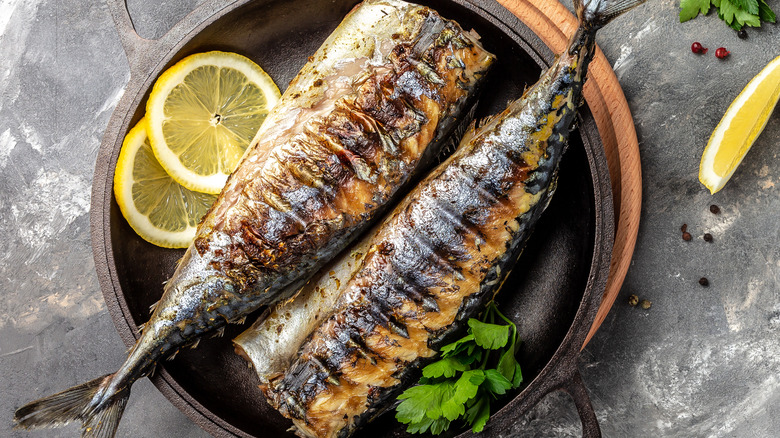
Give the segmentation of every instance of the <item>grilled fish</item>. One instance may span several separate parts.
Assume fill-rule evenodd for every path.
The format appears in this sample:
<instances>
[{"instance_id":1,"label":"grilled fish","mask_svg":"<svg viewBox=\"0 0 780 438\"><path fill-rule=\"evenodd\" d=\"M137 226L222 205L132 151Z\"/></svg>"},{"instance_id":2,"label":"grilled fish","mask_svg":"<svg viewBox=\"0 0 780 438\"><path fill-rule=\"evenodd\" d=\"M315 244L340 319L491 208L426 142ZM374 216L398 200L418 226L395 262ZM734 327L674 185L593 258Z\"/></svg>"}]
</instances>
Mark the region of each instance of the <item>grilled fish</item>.
<instances>
[{"instance_id":1,"label":"grilled fish","mask_svg":"<svg viewBox=\"0 0 780 438\"><path fill-rule=\"evenodd\" d=\"M184 345L195 345L202 334L218 331L230 322L237 322L259 307L286 299L314 272L347 245L420 169L430 163L471 102L470 98L495 57L482 48L477 37L428 8L396 0L368 0L354 9L306 64L263 124L220 196L201 223L194 243L189 247L124 364L117 372L20 407L15 414L16 427L28 428L54 426L77 420L81 421L83 437L113 437L134 381L151 373L159 359L172 356Z\"/></svg>"},{"instance_id":2,"label":"grilled fish","mask_svg":"<svg viewBox=\"0 0 780 438\"><path fill-rule=\"evenodd\" d=\"M262 315L252 326L233 340L236 352L252 366L263 384L284 374L307 337L325 320L335 311L335 305L345 287L360 267L371 245L373 237L376 233L376 226L324 267L288 301L280 303L266 315Z\"/></svg>"},{"instance_id":3,"label":"grilled fish","mask_svg":"<svg viewBox=\"0 0 780 438\"><path fill-rule=\"evenodd\" d=\"M292 421L297 434L308 437L345 437L390 406L421 366L433 359L442 343L449 342L469 317L474 316L495 293L516 260L530 231L548 204L555 189L558 168L582 98L582 88L595 48L595 32L612 18L645 0L574 0L580 24L566 51L519 100L510 103L507 109L466 134L454 155L443 163L406 197L381 224L358 271L353 275L336 302L335 312L310 335L285 373L261 385L269 403Z\"/></svg>"}]
</instances>

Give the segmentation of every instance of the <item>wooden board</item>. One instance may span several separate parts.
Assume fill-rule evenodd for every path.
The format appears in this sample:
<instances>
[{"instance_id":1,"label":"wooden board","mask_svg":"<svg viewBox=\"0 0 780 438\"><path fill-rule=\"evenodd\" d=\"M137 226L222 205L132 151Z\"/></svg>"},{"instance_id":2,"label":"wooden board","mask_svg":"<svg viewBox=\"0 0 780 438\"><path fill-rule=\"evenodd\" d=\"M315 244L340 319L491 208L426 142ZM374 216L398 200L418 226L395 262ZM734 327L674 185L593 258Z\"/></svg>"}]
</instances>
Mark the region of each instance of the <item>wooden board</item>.
<instances>
[{"instance_id":1,"label":"wooden board","mask_svg":"<svg viewBox=\"0 0 780 438\"><path fill-rule=\"evenodd\" d=\"M630 111L623 92L611 66L599 48L589 68L588 80L584 89L585 98L594 116L604 146L609 167L614 200L616 232L608 281L597 315L583 346L590 340L606 317L619 293L631 260L637 237L641 206L641 170L637 136ZM497 0L507 9L513 13L531 29L555 54L565 50L569 37L577 29L577 20L562 4L554 0Z\"/></svg>"}]
</instances>

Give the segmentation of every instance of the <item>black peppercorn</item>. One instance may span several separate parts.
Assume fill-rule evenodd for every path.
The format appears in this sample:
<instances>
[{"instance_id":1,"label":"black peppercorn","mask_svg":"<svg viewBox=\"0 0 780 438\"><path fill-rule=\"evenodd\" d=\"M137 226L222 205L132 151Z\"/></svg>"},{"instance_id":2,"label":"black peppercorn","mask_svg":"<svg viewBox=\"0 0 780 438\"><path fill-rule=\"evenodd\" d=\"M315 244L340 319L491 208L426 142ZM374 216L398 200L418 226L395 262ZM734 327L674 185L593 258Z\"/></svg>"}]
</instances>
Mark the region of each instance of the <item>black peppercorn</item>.
<instances>
[{"instance_id":1,"label":"black peppercorn","mask_svg":"<svg viewBox=\"0 0 780 438\"><path fill-rule=\"evenodd\" d=\"M720 212L720 208L716 205L714 204L710 206L710 212L714 214L719 214Z\"/></svg>"},{"instance_id":2,"label":"black peppercorn","mask_svg":"<svg viewBox=\"0 0 780 438\"><path fill-rule=\"evenodd\" d=\"M699 283L700 285L705 287L709 286L709 282L707 278L705 277L703 277L699 279Z\"/></svg>"},{"instance_id":3,"label":"black peppercorn","mask_svg":"<svg viewBox=\"0 0 780 438\"><path fill-rule=\"evenodd\" d=\"M710 233L706 233L703 235L703 239L707 242L711 242L713 241L713 237Z\"/></svg>"},{"instance_id":4,"label":"black peppercorn","mask_svg":"<svg viewBox=\"0 0 780 438\"><path fill-rule=\"evenodd\" d=\"M741 39L747 39L748 35L746 31L743 29L744 30L740 30L737 32L737 36Z\"/></svg>"}]
</instances>

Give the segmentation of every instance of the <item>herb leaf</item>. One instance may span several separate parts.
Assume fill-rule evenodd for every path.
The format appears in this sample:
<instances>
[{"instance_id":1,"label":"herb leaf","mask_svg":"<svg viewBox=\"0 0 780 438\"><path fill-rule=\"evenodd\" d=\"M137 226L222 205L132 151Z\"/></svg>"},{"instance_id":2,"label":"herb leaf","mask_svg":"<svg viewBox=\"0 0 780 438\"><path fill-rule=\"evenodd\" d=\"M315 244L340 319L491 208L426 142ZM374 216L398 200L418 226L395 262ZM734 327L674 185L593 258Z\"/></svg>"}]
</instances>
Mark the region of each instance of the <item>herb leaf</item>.
<instances>
[{"instance_id":1,"label":"herb leaf","mask_svg":"<svg viewBox=\"0 0 780 438\"><path fill-rule=\"evenodd\" d=\"M505 346L508 340L510 326L485 323L473 318L468 321L468 324L474 336L476 344L486 349L495 350Z\"/></svg>"},{"instance_id":2,"label":"herb leaf","mask_svg":"<svg viewBox=\"0 0 780 438\"><path fill-rule=\"evenodd\" d=\"M711 0L681 0L680 5L681 10L679 16L680 22L684 22L696 17L700 14L705 15L709 12L711 5Z\"/></svg>"},{"instance_id":3,"label":"herb leaf","mask_svg":"<svg viewBox=\"0 0 780 438\"><path fill-rule=\"evenodd\" d=\"M472 426L472 430L475 434L481 432L486 424L490 414L490 409L489 400L485 398L480 398L474 405L470 407L466 413L466 420L468 424Z\"/></svg>"},{"instance_id":4,"label":"herb leaf","mask_svg":"<svg viewBox=\"0 0 780 438\"><path fill-rule=\"evenodd\" d=\"M448 357L432 363L423 368L423 376L430 379L431 378L443 377L447 378L455 376L458 371L465 371L469 369L468 365L462 363L458 360L452 357Z\"/></svg>"},{"instance_id":5,"label":"herb leaf","mask_svg":"<svg viewBox=\"0 0 780 438\"><path fill-rule=\"evenodd\" d=\"M405 423L418 423L423 419L430 408L434 405L440 403L440 400L433 400L429 395L434 392L430 387L432 385L420 385L409 388L397 397L403 401L396 407L396 418Z\"/></svg>"},{"instance_id":6,"label":"herb leaf","mask_svg":"<svg viewBox=\"0 0 780 438\"><path fill-rule=\"evenodd\" d=\"M684 22L696 17L700 13L705 16L713 5L716 8L719 16L726 24L736 30L741 30L745 25L753 27L760 27L762 21L772 23L776 23L776 16L765 0L680 0L680 11L679 16L680 22Z\"/></svg>"},{"instance_id":7,"label":"herb leaf","mask_svg":"<svg viewBox=\"0 0 780 438\"><path fill-rule=\"evenodd\" d=\"M474 334L470 334L456 341L441 348L440 351L442 353L442 357L447 357L452 355L456 355L471 345L474 345Z\"/></svg>"},{"instance_id":8,"label":"herb leaf","mask_svg":"<svg viewBox=\"0 0 780 438\"><path fill-rule=\"evenodd\" d=\"M775 23L776 21L776 15L768 5L765 0L759 0L759 16L761 20L766 22Z\"/></svg>"},{"instance_id":9,"label":"herb leaf","mask_svg":"<svg viewBox=\"0 0 780 438\"><path fill-rule=\"evenodd\" d=\"M515 358L519 343L517 339L517 329L514 323L499 312L495 303L489 302L481 320L473 319L468 320L469 331L467 335L441 348L441 358L423 368L420 384L404 391L398 398L401 402L396 408L396 419L408 425L407 432L438 434L448 429L453 421L462 418L475 433L483 430L489 417L491 401L520 385L522 381L520 367ZM494 324L495 320L507 324Z\"/></svg>"},{"instance_id":10,"label":"herb leaf","mask_svg":"<svg viewBox=\"0 0 780 438\"><path fill-rule=\"evenodd\" d=\"M747 12L754 15L758 15L759 8L758 5L758 0L731 0L734 5L738 7L738 8Z\"/></svg>"},{"instance_id":11,"label":"herb leaf","mask_svg":"<svg viewBox=\"0 0 780 438\"><path fill-rule=\"evenodd\" d=\"M499 372L496 370L490 369L485 371L485 379L482 385L489 391L498 395L503 395L509 390L513 388L512 382Z\"/></svg>"}]
</instances>

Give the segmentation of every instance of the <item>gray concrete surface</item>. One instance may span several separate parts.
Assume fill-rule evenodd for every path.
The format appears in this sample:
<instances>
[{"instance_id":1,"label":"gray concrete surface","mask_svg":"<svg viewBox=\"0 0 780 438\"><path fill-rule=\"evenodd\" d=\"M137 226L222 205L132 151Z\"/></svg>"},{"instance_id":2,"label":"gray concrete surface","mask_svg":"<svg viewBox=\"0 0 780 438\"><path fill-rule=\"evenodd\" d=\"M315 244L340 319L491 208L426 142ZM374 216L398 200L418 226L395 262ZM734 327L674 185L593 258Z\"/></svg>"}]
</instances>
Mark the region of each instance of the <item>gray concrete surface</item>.
<instances>
[{"instance_id":1,"label":"gray concrete surface","mask_svg":"<svg viewBox=\"0 0 780 438\"><path fill-rule=\"evenodd\" d=\"M712 197L697 181L699 157L710 133L733 98L768 61L780 54L780 27L768 24L741 40L713 14L680 25L677 20L678 0L654 0L602 30L598 40L617 73L633 113L640 141L644 200L637 248L623 289L606 322L582 355L581 366L605 437L679 436L684 437L774 437L780 432L780 226L780 162L778 156L780 113L772 116L765 131L725 189ZM80 0L0 0L0 235L0 432L0 436L41 437L77 436L77 427L27 433L12 430L12 411L25 402L112 371L121 363L126 353L106 310L92 261L89 232L89 200L94 162L104 129L128 79L130 70L104 2ZM193 437L208 436L173 407L149 382L136 383L118 434L123 437ZM578 436L579 424L569 396L558 394L550 396L504 436L519 437ZM151 2L127 0L141 35L156 38L201 1ZM650 310L630 307L626 300L631 293L652 301ZM707 56L694 56L688 47L695 40L712 49ZM729 60L719 61L712 54L721 44L733 51ZM684 243L678 228L685 222L695 239ZM719 216L708 212L712 203L722 207ZM705 231L715 236L711 244L701 240ZM712 284L706 289L697 282L704 275Z\"/></svg>"}]
</instances>

